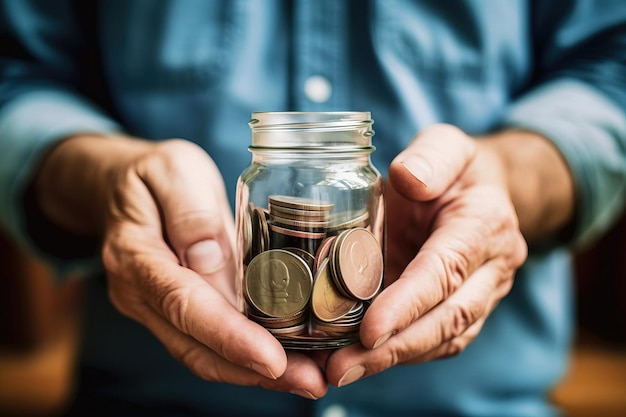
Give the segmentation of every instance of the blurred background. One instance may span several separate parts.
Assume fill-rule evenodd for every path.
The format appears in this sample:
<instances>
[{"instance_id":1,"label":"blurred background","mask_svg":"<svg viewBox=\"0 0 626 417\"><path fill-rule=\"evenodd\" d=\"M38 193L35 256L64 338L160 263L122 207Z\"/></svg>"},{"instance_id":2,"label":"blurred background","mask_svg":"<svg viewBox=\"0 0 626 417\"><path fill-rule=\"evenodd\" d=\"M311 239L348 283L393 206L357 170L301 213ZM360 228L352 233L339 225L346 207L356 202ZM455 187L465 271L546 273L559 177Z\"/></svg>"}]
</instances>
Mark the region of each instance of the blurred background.
<instances>
[{"instance_id":1,"label":"blurred background","mask_svg":"<svg viewBox=\"0 0 626 417\"><path fill-rule=\"evenodd\" d=\"M79 340L81 301L81 277L75 277L62 285L54 284L51 273L44 265L29 257L4 236L0 234L0 416L27 417L46 417L59 416L72 398L75 382L74 368ZM552 401L572 417L626 417L626 213L616 226L597 244L576 255L577 305L578 332L569 372L551 395Z\"/></svg>"}]
</instances>

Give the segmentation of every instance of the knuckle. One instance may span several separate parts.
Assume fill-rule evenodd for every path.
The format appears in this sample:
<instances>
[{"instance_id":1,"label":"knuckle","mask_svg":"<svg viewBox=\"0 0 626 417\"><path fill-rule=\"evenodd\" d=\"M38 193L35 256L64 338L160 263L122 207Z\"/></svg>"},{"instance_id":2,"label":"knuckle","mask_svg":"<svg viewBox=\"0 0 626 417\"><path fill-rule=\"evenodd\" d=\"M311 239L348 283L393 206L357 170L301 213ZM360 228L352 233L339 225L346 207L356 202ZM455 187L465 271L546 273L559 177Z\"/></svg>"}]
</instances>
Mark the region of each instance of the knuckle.
<instances>
[{"instance_id":1,"label":"knuckle","mask_svg":"<svg viewBox=\"0 0 626 417\"><path fill-rule=\"evenodd\" d=\"M451 340L446 344L441 356L441 358L447 358L457 356L463 352L468 345L467 341L460 337L458 337Z\"/></svg>"},{"instance_id":2,"label":"knuckle","mask_svg":"<svg viewBox=\"0 0 626 417\"><path fill-rule=\"evenodd\" d=\"M522 265L526 261L528 254L528 245L521 232L518 229L515 238L515 242L513 246L513 251L511 259L511 266L516 269Z\"/></svg>"},{"instance_id":3,"label":"knuckle","mask_svg":"<svg viewBox=\"0 0 626 417\"><path fill-rule=\"evenodd\" d=\"M184 139L180 138L173 138L157 143L155 148L157 153L161 153L166 156L173 153L182 152L189 152L193 154L202 149L194 143Z\"/></svg>"},{"instance_id":4,"label":"knuckle","mask_svg":"<svg viewBox=\"0 0 626 417\"><path fill-rule=\"evenodd\" d=\"M385 357L385 359L382 364L381 370L390 368L399 364L402 360L403 355L402 354L403 351L401 347L391 347L388 353Z\"/></svg>"},{"instance_id":5,"label":"knuckle","mask_svg":"<svg viewBox=\"0 0 626 417\"><path fill-rule=\"evenodd\" d=\"M462 336L465 332L484 312L484 308L481 303L475 302L471 302L467 304L458 304L449 308L447 312L447 318L442 322L441 331L441 341L449 341Z\"/></svg>"},{"instance_id":6,"label":"knuckle","mask_svg":"<svg viewBox=\"0 0 626 417\"><path fill-rule=\"evenodd\" d=\"M402 363L405 359L406 356L404 347L396 343L394 346L387 346L383 349L379 348L376 354L376 358L370 361L366 367L368 376L378 373Z\"/></svg>"},{"instance_id":7,"label":"knuckle","mask_svg":"<svg viewBox=\"0 0 626 417\"><path fill-rule=\"evenodd\" d=\"M190 164L200 163L204 166L212 170L217 171L217 167L214 162L202 148L195 143L182 139L171 139L156 144L154 152L147 155L148 159L147 163L153 163L158 164L172 174L183 172L188 169Z\"/></svg>"},{"instance_id":8,"label":"knuckle","mask_svg":"<svg viewBox=\"0 0 626 417\"><path fill-rule=\"evenodd\" d=\"M468 246L466 250L449 250L442 256L441 261L445 272L444 279L442 282L444 297L448 297L453 293L460 288L466 279L471 266L470 256L475 252L471 246L473 245L468 242Z\"/></svg>"},{"instance_id":9,"label":"knuckle","mask_svg":"<svg viewBox=\"0 0 626 417\"><path fill-rule=\"evenodd\" d=\"M219 214L219 210L217 206L206 206L201 210L185 211L178 214L177 218L167 225L169 232L175 234L179 231L187 232L195 230L217 230L223 226L222 218Z\"/></svg>"},{"instance_id":10,"label":"knuckle","mask_svg":"<svg viewBox=\"0 0 626 417\"><path fill-rule=\"evenodd\" d=\"M189 334L189 325L187 318L187 314L191 296L192 296L192 290L187 287L164 288L159 298L160 302L159 308L173 325L185 334Z\"/></svg>"}]
</instances>

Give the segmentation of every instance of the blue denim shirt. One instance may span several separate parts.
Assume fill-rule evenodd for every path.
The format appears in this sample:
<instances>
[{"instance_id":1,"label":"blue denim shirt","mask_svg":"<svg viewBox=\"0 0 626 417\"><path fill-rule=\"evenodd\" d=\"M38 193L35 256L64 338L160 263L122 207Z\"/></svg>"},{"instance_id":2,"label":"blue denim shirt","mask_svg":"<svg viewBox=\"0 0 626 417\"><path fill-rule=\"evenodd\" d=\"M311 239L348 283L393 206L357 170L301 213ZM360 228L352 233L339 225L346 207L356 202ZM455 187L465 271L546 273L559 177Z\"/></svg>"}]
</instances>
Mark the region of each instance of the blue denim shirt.
<instances>
[{"instance_id":1,"label":"blue denim shirt","mask_svg":"<svg viewBox=\"0 0 626 417\"><path fill-rule=\"evenodd\" d=\"M200 144L218 163L233 201L236 177L250 161L248 120L252 111L369 110L376 122L374 163L382 172L419 130L437 122L453 123L472 135L504 128L524 128L542 133L558 147L572 170L577 192L577 226L571 244L585 244L608 227L624 203L626 180L626 3L621 0L570 0L557 2L481 0L409 1L394 0L348 1L329 0L299 1L106 0L102 2L1 0L0 15L0 225L31 248L20 201L40 157L58 139L81 132L109 133L119 131L150 139L182 137ZM473 344L455 358L411 366L400 366L329 393L314 403L292 395L204 382L173 360L148 331L118 314L107 301L104 280L91 279L81 362L83 380L76 415L137 415L146 406L152 415L305 416L549 416L555 413L545 399L546 392L564 372L571 335L571 288L569 264L565 248L555 247L535 252L519 272L511 294L500 303ZM59 270L71 264L58 262Z\"/></svg>"}]
</instances>

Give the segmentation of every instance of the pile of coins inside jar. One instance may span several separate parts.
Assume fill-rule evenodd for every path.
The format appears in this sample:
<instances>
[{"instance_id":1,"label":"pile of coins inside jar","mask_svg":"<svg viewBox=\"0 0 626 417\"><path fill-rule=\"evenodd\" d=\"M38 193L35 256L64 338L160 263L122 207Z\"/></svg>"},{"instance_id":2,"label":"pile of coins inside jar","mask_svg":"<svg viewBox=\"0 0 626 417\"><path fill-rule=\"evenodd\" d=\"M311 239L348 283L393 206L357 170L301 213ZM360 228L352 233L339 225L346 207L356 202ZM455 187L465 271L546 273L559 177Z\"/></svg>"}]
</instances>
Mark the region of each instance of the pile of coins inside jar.
<instances>
[{"instance_id":1,"label":"pile of coins inside jar","mask_svg":"<svg viewBox=\"0 0 626 417\"><path fill-rule=\"evenodd\" d=\"M267 209L249 203L245 225L245 268L243 288L248 317L265 327L287 348L307 350L340 347L357 341L359 327L368 302L380 291L383 278L383 257L381 246L369 229L369 214L367 210L333 213L334 204L305 198L275 195L269 197Z\"/></svg>"}]
</instances>

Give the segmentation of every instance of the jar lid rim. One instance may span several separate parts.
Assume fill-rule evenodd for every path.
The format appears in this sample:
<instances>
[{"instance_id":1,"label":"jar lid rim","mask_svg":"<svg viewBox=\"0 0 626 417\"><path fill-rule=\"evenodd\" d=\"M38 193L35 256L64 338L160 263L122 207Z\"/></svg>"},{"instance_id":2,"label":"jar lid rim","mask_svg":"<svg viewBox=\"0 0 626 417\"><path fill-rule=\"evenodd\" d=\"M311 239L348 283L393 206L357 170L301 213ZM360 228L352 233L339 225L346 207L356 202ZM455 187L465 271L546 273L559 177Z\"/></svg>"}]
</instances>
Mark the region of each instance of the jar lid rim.
<instances>
[{"instance_id":1,"label":"jar lid rim","mask_svg":"<svg viewBox=\"0 0 626 417\"><path fill-rule=\"evenodd\" d=\"M336 126L351 126L363 124L373 124L373 120L371 120L371 113L366 111L349 111L317 112L288 111L284 112L253 112L249 124L250 128L254 130L263 129L285 129L318 127L323 126L327 127Z\"/></svg>"}]
</instances>

